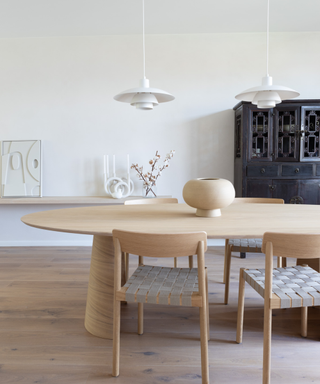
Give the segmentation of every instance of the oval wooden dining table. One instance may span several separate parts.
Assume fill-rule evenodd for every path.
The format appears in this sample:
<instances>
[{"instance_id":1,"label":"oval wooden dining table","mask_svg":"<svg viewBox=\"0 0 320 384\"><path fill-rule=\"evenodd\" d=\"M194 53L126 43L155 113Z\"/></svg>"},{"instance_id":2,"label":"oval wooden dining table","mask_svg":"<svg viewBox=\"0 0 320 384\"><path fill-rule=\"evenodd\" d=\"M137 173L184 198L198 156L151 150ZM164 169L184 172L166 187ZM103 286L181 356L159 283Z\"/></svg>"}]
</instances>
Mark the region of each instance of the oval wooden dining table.
<instances>
[{"instance_id":1,"label":"oval wooden dining table","mask_svg":"<svg viewBox=\"0 0 320 384\"><path fill-rule=\"evenodd\" d=\"M156 232L163 233L205 231L209 239L244 238L261 238L266 231L297 233L320 233L320 206L314 205L300 205L258 204L233 204L223 209L221 217L208 218L195 216L195 209L185 204L139 205L119 205L73 208L45 211L29 214L22 217L21 221L30 226L42 229L63 232L94 235L93 241L85 318L85 328L93 335L104 338L112 339L113 309L113 262L114 252L112 236L113 229L135 231L151 233Z\"/></svg>"}]
</instances>

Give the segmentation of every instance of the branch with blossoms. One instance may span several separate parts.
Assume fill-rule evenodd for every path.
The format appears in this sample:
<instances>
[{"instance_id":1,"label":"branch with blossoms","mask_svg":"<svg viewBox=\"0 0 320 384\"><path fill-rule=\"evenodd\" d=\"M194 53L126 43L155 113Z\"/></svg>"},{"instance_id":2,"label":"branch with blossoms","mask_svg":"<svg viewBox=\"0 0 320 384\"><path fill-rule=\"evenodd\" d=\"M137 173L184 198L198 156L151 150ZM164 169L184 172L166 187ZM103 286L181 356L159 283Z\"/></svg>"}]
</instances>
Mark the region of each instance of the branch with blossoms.
<instances>
[{"instance_id":1,"label":"branch with blossoms","mask_svg":"<svg viewBox=\"0 0 320 384\"><path fill-rule=\"evenodd\" d=\"M156 198L156 195L152 188L156 186L156 182L159 176L161 176L162 172L165 168L169 167L169 161L173 156L176 151L172 150L166 155L162 165L159 165L159 161L161 157L158 153L158 151L156 151L155 157L148 162L151 166L151 171L144 173L142 165L140 168L138 164L132 164L131 169L135 169L137 173L138 178L143 181L143 186L146 190L146 197L150 191Z\"/></svg>"}]
</instances>

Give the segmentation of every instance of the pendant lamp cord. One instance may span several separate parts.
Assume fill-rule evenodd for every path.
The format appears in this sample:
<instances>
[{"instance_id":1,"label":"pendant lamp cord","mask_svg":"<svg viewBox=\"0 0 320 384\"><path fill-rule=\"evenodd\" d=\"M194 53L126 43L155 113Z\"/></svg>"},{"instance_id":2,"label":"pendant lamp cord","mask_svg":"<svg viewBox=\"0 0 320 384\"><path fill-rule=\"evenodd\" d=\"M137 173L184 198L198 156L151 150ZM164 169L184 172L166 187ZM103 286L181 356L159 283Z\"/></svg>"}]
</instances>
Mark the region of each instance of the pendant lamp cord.
<instances>
[{"instance_id":1,"label":"pendant lamp cord","mask_svg":"<svg viewBox=\"0 0 320 384\"><path fill-rule=\"evenodd\" d=\"M267 0L267 46L266 63L267 76L269 76L268 66L269 52L269 0Z\"/></svg>"},{"instance_id":2,"label":"pendant lamp cord","mask_svg":"<svg viewBox=\"0 0 320 384\"><path fill-rule=\"evenodd\" d=\"M143 76L144 80L146 78L145 73L145 33L144 16L144 0L142 0L142 8L143 24Z\"/></svg>"}]
</instances>

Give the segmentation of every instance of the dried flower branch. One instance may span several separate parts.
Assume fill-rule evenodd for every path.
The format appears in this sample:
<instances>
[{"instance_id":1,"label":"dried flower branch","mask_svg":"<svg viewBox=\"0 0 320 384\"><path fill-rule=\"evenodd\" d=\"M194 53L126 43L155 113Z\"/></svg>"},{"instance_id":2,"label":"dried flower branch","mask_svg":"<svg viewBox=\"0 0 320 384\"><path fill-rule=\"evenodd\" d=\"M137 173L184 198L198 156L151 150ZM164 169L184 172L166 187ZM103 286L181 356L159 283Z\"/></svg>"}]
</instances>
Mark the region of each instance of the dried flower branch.
<instances>
[{"instance_id":1,"label":"dried flower branch","mask_svg":"<svg viewBox=\"0 0 320 384\"><path fill-rule=\"evenodd\" d=\"M143 181L143 186L146 190L146 197L150 191L156 198L156 195L152 188L156 186L156 182L159 176L161 176L162 172L165 168L169 167L169 161L173 156L176 151L172 150L166 156L161 167L158 163L161 158L157 150L154 159L149 160L149 164L151 165L151 171L144 173L142 165L140 168L138 164L132 164L131 169L135 169L137 171L139 179Z\"/></svg>"}]
</instances>

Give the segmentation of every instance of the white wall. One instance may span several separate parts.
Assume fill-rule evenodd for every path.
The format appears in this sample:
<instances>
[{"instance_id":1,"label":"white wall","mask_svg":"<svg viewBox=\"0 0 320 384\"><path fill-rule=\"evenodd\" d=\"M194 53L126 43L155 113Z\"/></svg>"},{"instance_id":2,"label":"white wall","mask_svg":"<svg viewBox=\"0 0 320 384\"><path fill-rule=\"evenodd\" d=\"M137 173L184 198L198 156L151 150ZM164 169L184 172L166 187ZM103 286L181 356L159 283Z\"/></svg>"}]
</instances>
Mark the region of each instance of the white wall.
<instances>
[{"instance_id":1,"label":"white wall","mask_svg":"<svg viewBox=\"0 0 320 384\"><path fill-rule=\"evenodd\" d=\"M141 36L125 36L6 39L0 39L0 140L39 139L43 140L43 192L43 196L104 195L102 180L103 165L102 160L103 154L116 154L120 171L125 169L125 154L130 153L132 162L146 165L157 149L163 156L171 149L177 150L170 166L159 179L158 194L169 194L178 198L182 203L182 187L188 180L197 177L222 177L233 181L233 108L237 101L234 96L245 89L259 84L265 73L265 34L201 34L195 35L146 35L146 73L151 85L174 94L177 100L166 104L161 104L152 111L139 111L128 105L114 101L112 96L126 89L136 87L142 75L142 57ZM274 82L300 91L300 98L320 98L319 44L320 33L278 33L270 35L270 57L269 70ZM18 217L30 212L30 207L1 207L1 225L6 227L6 233L13 232L15 236L0 235L0 245L11 245L24 238L34 244L41 240L41 244L83 243L89 237L55 233L54 236L47 232L28 228L21 224L17 227ZM137 190L142 187L135 178Z\"/></svg>"}]
</instances>

